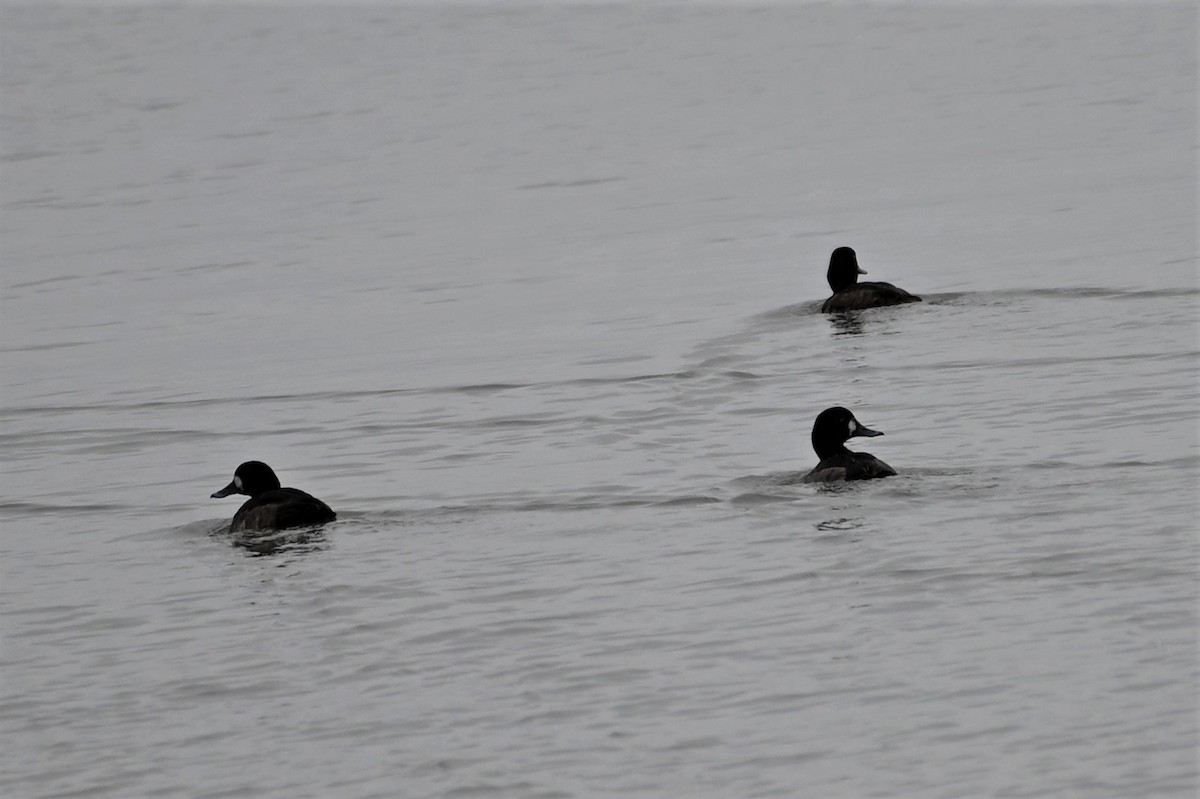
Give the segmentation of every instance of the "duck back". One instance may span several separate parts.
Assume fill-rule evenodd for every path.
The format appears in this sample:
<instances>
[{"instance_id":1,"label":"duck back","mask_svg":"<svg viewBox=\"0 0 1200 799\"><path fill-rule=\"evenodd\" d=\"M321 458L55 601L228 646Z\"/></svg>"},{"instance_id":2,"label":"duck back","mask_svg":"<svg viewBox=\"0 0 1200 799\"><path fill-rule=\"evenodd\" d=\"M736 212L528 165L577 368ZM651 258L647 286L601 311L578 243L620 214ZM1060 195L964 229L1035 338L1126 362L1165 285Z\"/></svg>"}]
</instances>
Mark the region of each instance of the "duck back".
<instances>
[{"instance_id":1,"label":"duck back","mask_svg":"<svg viewBox=\"0 0 1200 799\"><path fill-rule=\"evenodd\" d=\"M821 309L824 313L857 310L916 302L920 302L921 298L905 290L885 282L863 282L856 283L837 292L827 299Z\"/></svg>"},{"instance_id":2,"label":"duck back","mask_svg":"<svg viewBox=\"0 0 1200 799\"><path fill-rule=\"evenodd\" d=\"M869 479L893 476L898 473L883 461L868 453L859 453L846 451L823 459L802 481L807 483L818 482L832 482Z\"/></svg>"},{"instance_id":3,"label":"duck back","mask_svg":"<svg viewBox=\"0 0 1200 799\"><path fill-rule=\"evenodd\" d=\"M234 516L231 525L231 532L250 530L278 530L322 524L336 519L336 513L322 501L301 490L292 488L279 488L260 493L245 502Z\"/></svg>"}]
</instances>

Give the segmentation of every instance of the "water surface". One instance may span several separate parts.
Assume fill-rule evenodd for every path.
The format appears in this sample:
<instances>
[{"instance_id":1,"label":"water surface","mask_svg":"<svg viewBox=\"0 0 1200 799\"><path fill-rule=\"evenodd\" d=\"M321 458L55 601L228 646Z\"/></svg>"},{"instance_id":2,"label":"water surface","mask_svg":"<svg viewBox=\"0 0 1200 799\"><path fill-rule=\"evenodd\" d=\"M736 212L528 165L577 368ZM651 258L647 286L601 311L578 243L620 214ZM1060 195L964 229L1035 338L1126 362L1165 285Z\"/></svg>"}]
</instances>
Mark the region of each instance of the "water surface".
<instances>
[{"instance_id":1,"label":"water surface","mask_svg":"<svg viewBox=\"0 0 1200 799\"><path fill-rule=\"evenodd\" d=\"M1197 789L1197 481L1196 12L1194 7L651 7L61 8L2 6L3 123L0 149L3 352L2 791L7 796L553 797L812 796L1194 796ZM332 504L340 518L323 529L236 538L225 532L237 502L208 499L250 457ZM804 486L812 418L836 403L887 435L861 444L900 470L897 478L842 486ZM870 274L925 296L922 304L827 318L818 313L829 251L852 245Z\"/></svg>"}]
</instances>

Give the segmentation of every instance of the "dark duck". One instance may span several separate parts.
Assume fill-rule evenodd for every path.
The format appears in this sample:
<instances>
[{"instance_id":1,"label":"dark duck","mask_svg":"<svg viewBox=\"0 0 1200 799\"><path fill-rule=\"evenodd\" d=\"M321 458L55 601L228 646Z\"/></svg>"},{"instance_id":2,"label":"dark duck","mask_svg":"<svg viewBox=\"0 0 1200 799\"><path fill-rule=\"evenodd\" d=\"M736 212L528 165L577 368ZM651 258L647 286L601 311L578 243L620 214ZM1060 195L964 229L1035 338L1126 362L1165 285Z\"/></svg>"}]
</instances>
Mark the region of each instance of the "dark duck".
<instances>
[{"instance_id":1,"label":"dark duck","mask_svg":"<svg viewBox=\"0 0 1200 799\"><path fill-rule=\"evenodd\" d=\"M233 480L224 488L212 494L212 498L221 498L233 494L242 494L250 497L234 515L230 528L231 532L250 530L279 530L323 524L337 518L335 512L322 501L299 489L282 487L276 475L267 464L257 461L248 461L237 467Z\"/></svg>"},{"instance_id":2,"label":"dark duck","mask_svg":"<svg viewBox=\"0 0 1200 799\"><path fill-rule=\"evenodd\" d=\"M884 434L866 427L857 421L852 412L842 407L832 407L820 413L814 423L811 439L813 447L820 461L816 467L804 477L804 482L830 482L879 478L896 475L897 471L871 454L849 451L844 444L851 437L876 437Z\"/></svg>"},{"instance_id":3,"label":"dark duck","mask_svg":"<svg viewBox=\"0 0 1200 799\"><path fill-rule=\"evenodd\" d=\"M887 282L858 282L858 275L868 273L859 267L855 251L849 247L839 247L832 252L827 272L827 279L833 294L822 305L821 311L826 313L857 310L915 302L920 302L921 298Z\"/></svg>"}]
</instances>

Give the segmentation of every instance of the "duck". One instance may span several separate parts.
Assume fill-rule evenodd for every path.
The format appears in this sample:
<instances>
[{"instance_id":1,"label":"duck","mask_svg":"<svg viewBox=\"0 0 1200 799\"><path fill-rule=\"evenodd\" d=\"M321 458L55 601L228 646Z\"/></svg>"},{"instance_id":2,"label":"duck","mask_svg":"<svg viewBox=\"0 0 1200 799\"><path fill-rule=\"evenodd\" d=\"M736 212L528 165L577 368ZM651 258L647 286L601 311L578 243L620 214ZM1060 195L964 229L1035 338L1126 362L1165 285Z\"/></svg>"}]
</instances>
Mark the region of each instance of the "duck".
<instances>
[{"instance_id":1,"label":"duck","mask_svg":"<svg viewBox=\"0 0 1200 799\"><path fill-rule=\"evenodd\" d=\"M859 266L855 251L849 247L838 247L832 252L827 272L827 279L833 294L823 304L820 311L829 313L903 304L922 301L920 297L887 282L858 282L858 275L868 274Z\"/></svg>"},{"instance_id":2,"label":"duck","mask_svg":"<svg viewBox=\"0 0 1200 799\"><path fill-rule=\"evenodd\" d=\"M224 488L212 494L211 498L222 498L236 493L251 497L235 513L230 526L230 532L257 530L269 531L323 524L337 519L335 512L322 501L299 489L282 487L272 468L261 461L247 461L237 467L232 481Z\"/></svg>"},{"instance_id":3,"label":"duck","mask_svg":"<svg viewBox=\"0 0 1200 799\"><path fill-rule=\"evenodd\" d=\"M832 482L880 478L897 475L896 471L883 461L868 453L852 452L845 447L845 442L852 437L878 437L884 433L866 427L859 422L850 410L836 405L823 411L816 418L811 435L812 445L820 461L804 478L802 482Z\"/></svg>"}]
</instances>

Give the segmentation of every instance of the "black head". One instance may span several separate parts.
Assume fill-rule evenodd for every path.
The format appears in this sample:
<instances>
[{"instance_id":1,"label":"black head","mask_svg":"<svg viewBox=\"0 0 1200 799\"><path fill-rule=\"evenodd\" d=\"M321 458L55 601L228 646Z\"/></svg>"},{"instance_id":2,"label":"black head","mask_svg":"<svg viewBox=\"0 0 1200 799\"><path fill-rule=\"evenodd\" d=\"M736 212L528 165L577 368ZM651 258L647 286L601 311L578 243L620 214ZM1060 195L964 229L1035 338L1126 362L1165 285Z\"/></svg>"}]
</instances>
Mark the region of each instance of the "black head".
<instances>
[{"instance_id":1,"label":"black head","mask_svg":"<svg viewBox=\"0 0 1200 799\"><path fill-rule=\"evenodd\" d=\"M264 463L257 461L249 461L241 464L236 470L232 482L224 488L212 494L212 498L219 498L234 494L244 494L252 497L268 491L281 488L280 482L271 468Z\"/></svg>"},{"instance_id":2,"label":"black head","mask_svg":"<svg viewBox=\"0 0 1200 799\"><path fill-rule=\"evenodd\" d=\"M861 424L849 410L838 405L822 411L815 420L811 437L813 447L819 458L823 459L845 450L844 444L849 438L858 436L871 437L880 436L884 433L867 428Z\"/></svg>"},{"instance_id":3,"label":"black head","mask_svg":"<svg viewBox=\"0 0 1200 799\"><path fill-rule=\"evenodd\" d=\"M855 251L849 247L839 247L832 252L827 272L827 279L832 291L836 293L857 283L858 275L868 273L859 267Z\"/></svg>"}]
</instances>

